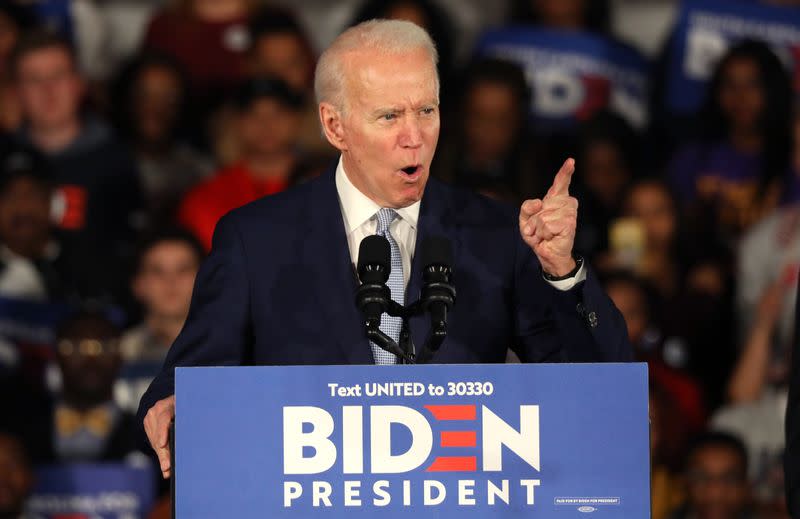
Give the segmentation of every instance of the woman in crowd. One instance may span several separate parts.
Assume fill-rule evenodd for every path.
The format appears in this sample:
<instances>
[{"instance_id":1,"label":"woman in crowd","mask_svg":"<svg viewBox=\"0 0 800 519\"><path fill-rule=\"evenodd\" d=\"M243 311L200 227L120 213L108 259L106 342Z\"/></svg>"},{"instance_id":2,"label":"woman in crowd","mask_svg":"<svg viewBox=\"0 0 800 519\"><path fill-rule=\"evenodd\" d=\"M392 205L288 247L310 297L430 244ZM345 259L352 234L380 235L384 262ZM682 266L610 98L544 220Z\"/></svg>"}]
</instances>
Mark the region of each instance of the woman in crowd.
<instances>
[{"instance_id":1,"label":"woman in crowd","mask_svg":"<svg viewBox=\"0 0 800 519\"><path fill-rule=\"evenodd\" d=\"M684 146L673 158L669 167L669 178L683 202L690 204L690 209L698 221L709 226L707 232L714 232L716 227L725 231L729 237L735 237L777 204L789 166L791 145L791 84L787 73L777 56L762 42L748 40L735 45L720 61L710 81L706 100L698 119L699 136Z\"/></svg>"},{"instance_id":2,"label":"woman in crowd","mask_svg":"<svg viewBox=\"0 0 800 519\"><path fill-rule=\"evenodd\" d=\"M149 215L149 224L156 225L169 221L179 200L186 191L212 171L210 161L191 148L187 142L188 117L190 105L188 83L180 67L175 60L164 54L145 53L135 57L122 69L113 86L115 102L113 115L119 134L127 141L135 155Z\"/></svg>"},{"instance_id":3,"label":"woman in crowd","mask_svg":"<svg viewBox=\"0 0 800 519\"><path fill-rule=\"evenodd\" d=\"M463 90L451 115L443 124L448 129L437 153L431 170L434 174L444 179L498 198L513 200L517 197L534 195L541 196L544 189L536 177L534 167L535 162L531 146L531 138L528 129L527 109L530 104L530 93L522 69L512 63L495 59L482 59L468 67L462 77Z\"/></svg>"}]
</instances>

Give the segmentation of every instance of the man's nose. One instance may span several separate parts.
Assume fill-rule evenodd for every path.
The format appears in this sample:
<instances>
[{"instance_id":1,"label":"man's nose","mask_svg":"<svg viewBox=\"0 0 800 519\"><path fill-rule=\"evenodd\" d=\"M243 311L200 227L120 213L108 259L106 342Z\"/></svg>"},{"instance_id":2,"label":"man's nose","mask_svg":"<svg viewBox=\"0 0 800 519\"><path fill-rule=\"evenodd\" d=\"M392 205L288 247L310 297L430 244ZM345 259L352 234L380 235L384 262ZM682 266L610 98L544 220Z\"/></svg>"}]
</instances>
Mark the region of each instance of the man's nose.
<instances>
[{"instance_id":1,"label":"man's nose","mask_svg":"<svg viewBox=\"0 0 800 519\"><path fill-rule=\"evenodd\" d=\"M405 148L419 148L422 144L422 133L420 123L417 118L412 116L413 117L406 117L403 122L403 126L399 137L400 145Z\"/></svg>"}]
</instances>

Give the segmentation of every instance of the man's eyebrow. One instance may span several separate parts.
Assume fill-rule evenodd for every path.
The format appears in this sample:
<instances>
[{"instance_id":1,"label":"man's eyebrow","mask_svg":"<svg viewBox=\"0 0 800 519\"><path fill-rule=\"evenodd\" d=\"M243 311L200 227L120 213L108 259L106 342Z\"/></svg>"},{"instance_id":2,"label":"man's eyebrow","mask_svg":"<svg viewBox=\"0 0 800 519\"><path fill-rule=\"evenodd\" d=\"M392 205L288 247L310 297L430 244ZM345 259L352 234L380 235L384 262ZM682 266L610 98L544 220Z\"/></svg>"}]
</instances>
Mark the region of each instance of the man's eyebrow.
<instances>
[{"instance_id":1,"label":"man's eyebrow","mask_svg":"<svg viewBox=\"0 0 800 519\"><path fill-rule=\"evenodd\" d=\"M381 107L376 109L371 112L371 115L375 116L379 116L383 114L390 113L402 112L404 109L401 107L395 107L387 106L385 107Z\"/></svg>"}]
</instances>

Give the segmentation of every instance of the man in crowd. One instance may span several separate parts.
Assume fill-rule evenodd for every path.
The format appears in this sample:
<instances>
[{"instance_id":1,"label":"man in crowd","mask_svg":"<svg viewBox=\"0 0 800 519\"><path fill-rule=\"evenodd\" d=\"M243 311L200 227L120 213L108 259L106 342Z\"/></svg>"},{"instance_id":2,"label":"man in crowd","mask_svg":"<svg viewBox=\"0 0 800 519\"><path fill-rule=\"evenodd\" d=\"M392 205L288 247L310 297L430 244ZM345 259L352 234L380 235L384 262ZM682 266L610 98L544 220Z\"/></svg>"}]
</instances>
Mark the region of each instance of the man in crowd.
<instances>
[{"instance_id":1,"label":"man in crowd","mask_svg":"<svg viewBox=\"0 0 800 519\"><path fill-rule=\"evenodd\" d=\"M30 452L36 455L37 462L73 462L126 461L136 464L144 462L145 456L139 451L132 415L121 410L113 400L113 388L121 366L119 347L119 330L107 317L95 311L83 311L65 320L57 336L56 358L61 376L61 389L54 401L44 408L30 410L31 418L26 420L23 426L29 428L24 436L31 444Z\"/></svg>"},{"instance_id":2,"label":"man in crowd","mask_svg":"<svg viewBox=\"0 0 800 519\"><path fill-rule=\"evenodd\" d=\"M201 245L189 232L179 229L165 229L147 237L140 246L136 270L132 283L132 290L135 297L142 306L143 316L141 323L122 334L120 345L123 363L120 379L115 390L115 399L125 409L135 412L141 397L160 369L169 348L182 328L188 312L194 280L205 253Z\"/></svg>"},{"instance_id":3,"label":"man in crowd","mask_svg":"<svg viewBox=\"0 0 800 519\"><path fill-rule=\"evenodd\" d=\"M747 476L747 452L742 442L734 436L719 432L706 434L695 441L688 453L685 474L687 485L687 503L681 510L672 515L670 519L746 519L754 517L749 512L751 494Z\"/></svg>"},{"instance_id":4,"label":"man in crowd","mask_svg":"<svg viewBox=\"0 0 800 519\"><path fill-rule=\"evenodd\" d=\"M181 203L178 212L178 220L199 238L206 249L210 249L212 235L218 220L229 211L259 198L281 191L305 175L305 166L296 149L300 125L301 96L281 80L264 77L250 80L241 86L234 95L235 123L239 160L219 171L210 179L201 183L188 192Z\"/></svg>"},{"instance_id":5,"label":"man in crowd","mask_svg":"<svg viewBox=\"0 0 800 519\"><path fill-rule=\"evenodd\" d=\"M80 110L87 86L77 67L75 52L68 42L47 32L32 32L20 41L12 57L12 70L25 122L17 135L19 140L44 154L52 165L55 188L53 207L53 217L63 237L63 246L81 253L81 268L73 274L84 277L94 287L92 297L107 299L124 293L124 279L119 268L122 259L130 255L131 242L141 206L138 178L129 153L115 140L107 126Z\"/></svg>"},{"instance_id":6,"label":"man in crowd","mask_svg":"<svg viewBox=\"0 0 800 519\"><path fill-rule=\"evenodd\" d=\"M377 233L389 241L393 267L388 283L394 300L402 305L417 297L421 284L420 254L415 254L416 243L432 236L446 236L453 245L459 302L449 314L447 338L432 360L437 363L504 362L508 345L525 361L623 361L632 358L624 322L590 270L572 255L578 203L568 192L575 161L566 160L544 199L528 200L518 210L465 191L454 189L428 177L439 133L439 87L435 46L426 32L408 21L368 21L343 33L319 59L315 79L320 118L327 140L341 152L338 166L316 179L284 193L263 199L227 214L217 225L211 254L200 270L187 323L171 348L163 369L140 402L140 417L166 477L170 472L167 430L175 409L173 367L191 365L395 364L399 359L367 340L362 316L352 301L357 285L353 270L362 238ZM420 316L409 323L416 344L422 344L430 326L428 316ZM381 329L396 341L400 326L384 315Z\"/></svg>"}]
</instances>

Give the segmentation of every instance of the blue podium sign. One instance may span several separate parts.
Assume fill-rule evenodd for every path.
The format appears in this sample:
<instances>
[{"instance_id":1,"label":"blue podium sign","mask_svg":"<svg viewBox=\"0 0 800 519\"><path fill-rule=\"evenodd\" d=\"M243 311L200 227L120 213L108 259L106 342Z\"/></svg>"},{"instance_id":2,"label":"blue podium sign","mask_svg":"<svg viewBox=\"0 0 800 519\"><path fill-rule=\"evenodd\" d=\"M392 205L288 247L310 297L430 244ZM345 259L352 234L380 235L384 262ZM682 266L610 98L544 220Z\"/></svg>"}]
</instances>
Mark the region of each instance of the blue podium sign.
<instances>
[{"instance_id":1,"label":"blue podium sign","mask_svg":"<svg viewBox=\"0 0 800 519\"><path fill-rule=\"evenodd\" d=\"M250 518L381 517L522 517L596 517L649 518L649 439L647 370L644 364L324 366L216 368L177 368L176 373L176 508L177 518L224 517Z\"/></svg>"}]
</instances>

